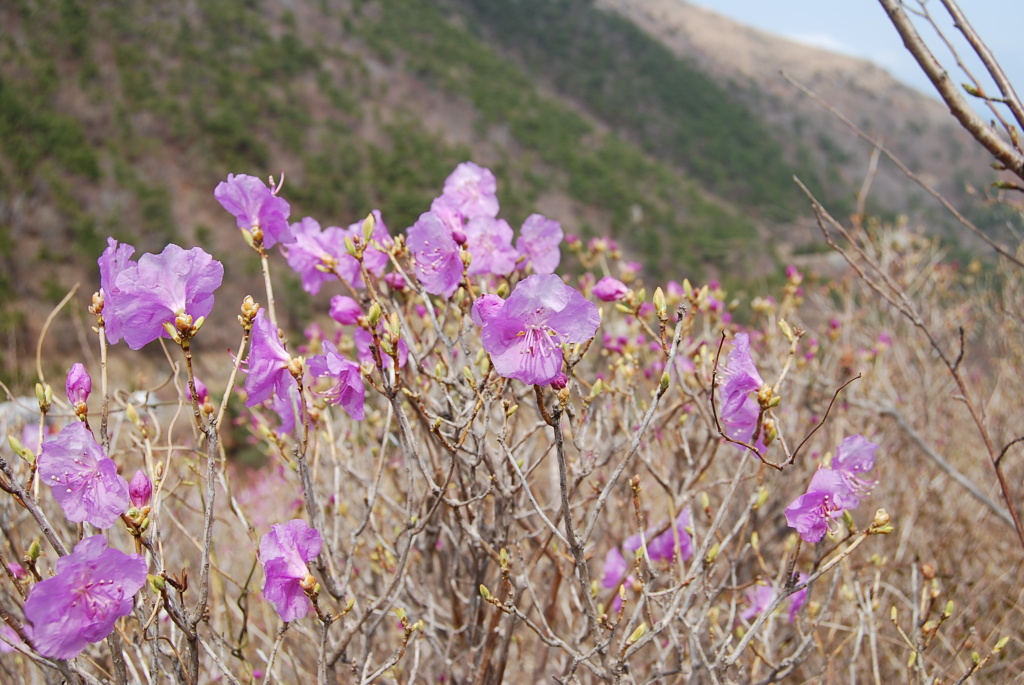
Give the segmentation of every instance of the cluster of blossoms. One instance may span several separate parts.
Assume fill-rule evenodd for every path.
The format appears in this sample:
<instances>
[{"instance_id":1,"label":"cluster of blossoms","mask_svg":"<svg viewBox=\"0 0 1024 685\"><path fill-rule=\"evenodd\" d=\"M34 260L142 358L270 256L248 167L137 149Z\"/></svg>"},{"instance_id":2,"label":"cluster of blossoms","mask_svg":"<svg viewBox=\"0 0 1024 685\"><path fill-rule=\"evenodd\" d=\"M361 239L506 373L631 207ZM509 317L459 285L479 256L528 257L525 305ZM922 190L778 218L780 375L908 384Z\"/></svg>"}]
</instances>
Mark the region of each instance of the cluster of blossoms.
<instances>
[{"instance_id":1,"label":"cluster of blossoms","mask_svg":"<svg viewBox=\"0 0 1024 685\"><path fill-rule=\"evenodd\" d=\"M689 531L690 521L688 512L684 510L679 513L672 525L653 538L649 537L656 529L645 532L647 555L652 562L671 562L676 559L688 560L693 554L692 540ZM623 552L633 558L644 544L640 534L634 534L628 538L619 546L610 548L605 555L601 587L612 591L622 585L636 589L637 583L636 578L628 572L632 564L627 562ZM622 597L616 594L611 607L617 613L622 607Z\"/></svg>"},{"instance_id":2,"label":"cluster of blossoms","mask_svg":"<svg viewBox=\"0 0 1024 685\"><path fill-rule=\"evenodd\" d=\"M786 508L785 515L789 526L797 530L803 540L812 543L818 543L831 528L834 520L842 515L843 511L858 508L861 498L869 493L876 483L861 476L874 468L876 445L859 434L845 438L837 449L830 466L821 466L813 476L805 494L798 497Z\"/></svg>"},{"instance_id":3,"label":"cluster of blossoms","mask_svg":"<svg viewBox=\"0 0 1024 685\"><path fill-rule=\"evenodd\" d=\"M778 595L776 589L770 585L758 582L745 592L746 607L739 617L744 621L750 621L766 611L772 604ZM790 605L788 611L788 623L793 623L801 610L806 603L808 591L807 587L793 593L790 597ZM795 584L803 584L808 578L807 573L798 573Z\"/></svg>"},{"instance_id":4,"label":"cluster of blossoms","mask_svg":"<svg viewBox=\"0 0 1024 685\"><path fill-rule=\"evenodd\" d=\"M771 406L771 390L760 376L751 356L749 334L745 333L736 333L733 343L733 347L729 354L724 372L726 379L721 388L722 401L720 411L720 417L725 434L732 439L752 444L763 452L770 441L764 429L763 410Z\"/></svg>"}]
</instances>

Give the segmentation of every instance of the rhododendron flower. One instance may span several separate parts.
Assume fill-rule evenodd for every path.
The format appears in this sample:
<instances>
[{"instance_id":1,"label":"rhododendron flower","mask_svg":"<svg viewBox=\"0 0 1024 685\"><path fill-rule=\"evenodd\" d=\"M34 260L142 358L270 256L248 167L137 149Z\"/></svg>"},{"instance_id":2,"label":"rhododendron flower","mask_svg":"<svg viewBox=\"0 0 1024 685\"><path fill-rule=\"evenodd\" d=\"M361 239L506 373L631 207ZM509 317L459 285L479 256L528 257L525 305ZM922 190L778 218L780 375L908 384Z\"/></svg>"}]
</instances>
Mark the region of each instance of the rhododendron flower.
<instances>
[{"instance_id":1,"label":"rhododendron flower","mask_svg":"<svg viewBox=\"0 0 1024 685\"><path fill-rule=\"evenodd\" d=\"M237 175L229 174L226 181L219 183L214 192L215 197L225 210L235 216L238 228L244 231L253 232L261 229L263 236L263 245L268 248L273 247L277 242L288 244L296 241L287 222L290 212L290 207L287 201L279 197L258 178L243 174Z\"/></svg>"},{"instance_id":2,"label":"rhododendron flower","mask_svg":"<svg viewBox=\"0 0 1024 685\"><path fill-rule=\"evenodd\" d=\"M255 317L251 333L251 343L248 358L248 375L245 382L247 395L246 406L252 407L275 395L283 398L297 382L290 369L291 358L281 342L277 327L268 320L265 310L261 309Z\"/></svg>"},{"instance_id":3,"label":"rhododendron flower","mask_svg":"<svg viewBox=\"0 0 1024 685\"><path fill-rule=\"evenodd\" d=\"M563 232L559 222L545 217L539 214L531 214L525 221L520 230L520 236L517 240L516 247L520 256L524 257L522 268L532 266L534 273L543 274L553 274L560 261L560 251L559 246L563 238Z\"/></svg>"},{"instance_id":4,"label":"rhododendron flower","mask_svg":"<svg viewBox=\"0 0 1024 685\"><path fill-rule=\"evenodd\" d=\"M431 211L421 215L417 221L408 231L407 244L413 255L416 275L427 293L450 298L458 287L463 275L463 265L458 246L452 236L452 232L437 213Z\"/></svg>"},{"instance_id":5,"label":"rhododendron flower","mask_svg":"<svg viewBox=\"0 0 1024 685\"><path fill-rule=\"evenodd\" d=\"M497 183L494 174L488 169L471 162L465 162L458 165L445 181L443 193L438 199L439 203L445 204L468 219L480 216L493 218L497 216L499 206L496 194Z\"/></svg>"},{"instance_id":6,"label":"rhododendron flower","mask_svg":"<svg viewBox=\"0 0 1024 685\"><path fill-rule=\"evenodd\" d=\"M400 272L389 272L384 275L384 280L390 289L396 291L404 291L407 287L407 283L405 278Z\"/></svg>"},{"instance_id":7,"label":"rhododendron flower","mask_svg":"<svg viewBox=\"0 0 1024 685\"><path fill-rule=\"evenodd\" d=\"M0 649L0 653L10 653L17 650L13 645L21 644L22 642L16 631L6 624L0 624Z\"/></svg>"},{"instance_id":8,"label":"rhododendron flower","mask_svg":"<svg viewBox=\"0 0 1024 685\"><path fill-rule=\"evenodd\" d=\"M141 469L137 471L128 485L130 501L133 506L139 509L149 505L153 490L152 482Z\"/></svg>"},{"instance_id":9,"label":"rhododendron flower","mask_svg":"<svg viewBox=\"0 0 1024 685\"><path fill-rule=\"evenodd\" d=\"M364 409L365 389L359 364L350 361L340 354L334 344L325 340L322 344L323 354L310 357L307 363L307 368L314 377L327 377L337 382L328 392L319 393L321 397L326 398L331 405L341 406L354 420L364 420Z\"/></svg>"},{"instance_id":10,"label":"rhododendron flower","mask_svg":"<svg viewBox=\"0 0 1024 685\"><path fill-rule=\"evenodd\" d=\"M518 254L512 246L513 231L505 220L482 216L470 220L464 228L467 249L473 257L467 269L468 275L489 274L500 276L506 276L514 270Z\"/></svg>"},{"instance_id":11,"label":"rhododendron flower","mask_svg":"<svg viewBox=\"0 0 1024 685\"><path fill-rule=\"evenodd\" d=\"M130 614L133 607L133 596L146 583L147 565L142 557L107 547L103 536L95 535L79 542L72 553L56 561L56 575L34 584L24 605L25 618L32 624L32 642L38 653L51 658L70 659L82 652L88 644L100 641L111 633L118 618Z\"/></svg>"},{"instance_id":12,"label":"rhododendron flower","mask_svg":"<svg viewBox=\"0 0 1024 685\"><path fill-rule=\"evenodd\" d=\"M129 497L128 483L117 472L116 465L104 452L84 423L76 421L67 425L53 441L44 442L38 461L38 472L41 482L51 487L54 498L61 506L68 519L73 522L87 522L99 528L107 528L113 525L127 508Z\"/></svg>"},{"instance_id":13,"label":"rhododendron flower","mask_svg":"<svg viewBox=\"0 0 1024 685\"><path fill-rule=\"evenodd\" d=\"M749 393L757 391L765 385L754 364L750 351L748 333L737 333L734 338L733 347L728 356L726 366L723 372L726 380L721 387L722 404L719 413L726 435L733 439L749 442L756 427L760 409L759 404ZM762 450L766 447L760 434L755 441L755 446Z\"/></svg>"},{"instance_id":14,"label":"rhododendron flower","mask_svg":"<svg viewBox=\"0 0 1024 685\"><path fill-rule=\"evenodd\" d=\"M224 272L223 265L200 248L185 249L170 243L159 255L144 254L137 263L130 264L117 275L115 286L119 292L111 303L122 327L121 331L128 346L136 350L161 337L170 337L163 324L173 324L179 316L189 315L195 321L210 314L214 304L213 292L221 285Z\"/></svg>"},{"instance_id":15,"label":"rhododendron flower","mask_svg":"<svg viewBox=\"0 0 1024 685\"><path fill-rule=\"evenodd\" d=\"M878 446L858 434L844 439L831 462L831 468L841 475L847 487L846 500L846 508L856 508L859 504L859 497L870 493L877 481L864 479L859 475L873 469L875 460L875 453Z\"/></svg>"},{"instance_id":16,"label":"rhododendron flower","mask_svg":"<svg viewBox=\"0 0 1024 685\"><path fill-rule=\"evenodd\" d=\"M595 297L603 301L608 302L621 300L625 297L629 290L625 284L618 280L612 277L606 276L595 284L592 291Z\"/></svg>"},{"instance_id":17,"label":"rhododendron flower","mask_svg":"<svg viewBox=\"0 0 1024 685\"><path fill-rule=\"evenodd\" d=\"M108 238L108 246L98 260L100 271L101 286L100 291L104 299L104 307L102 313L106 339L111 344L117 344L122 338L122 325L115 304L122 293L115 283L118 275L127 268L136 264L131 258L135 251L133 246L126 244L119 244L114 238Z\"/></svg>"},{"instance_id":18,"label":"rhododendron flower","mask_svg":"<svg viewBox=\"0 0 1024 685\"><path fill-rule=\"evenodd\" d=\"M600 322L600 317L597 307L555 275L532 275L517 284L513 292L501 307L482 326L481 340L498 374L508 378L514 378L528 384L547 385L562 371L563 360L561 345L565 343L581 343L593 337Z\"/></svg>"},{"instance_id":19,"label":"rhododendron flower","mask_svg":"<svg viewBox=\"0 0 1024 685\"><path fill-rule=\"evenodd\" d=\"M319 555L322 544L320 533L301 519L295 519L283 524L276 524L260 540L259 557L265 573L263 592L265 598L272 603L284 622L290 622L303 618L313 606L303 587L311 588L315 582L310 573L307 564Z\"/></svg>"},{"instance_id":20,"label":"rhododendron flower","mask_svg":"<svg viewBox=\"0 0 1024 685\"><path fill-rule=\"evenodd\" d=\"M66 391L69 403L74 407L80 404L85 404L91 391L91 378L83 364L79 363L75 363L69 372L66 379Z\"/></svg>"},{"instance_id":21,"label":"rhododendron flower","mask_svg":"<svg viewBox=\"0 0 1024 685\"><path fill-rule=\"evenodd\" d=\"M790 605L788 613L788 622L793 624L797 615L806 603L809 587L806 587L790 595ZM802 572L798 574L796 582L797 585L805 583L809 576Z\"/></svg>"},{"instance_id":22,"label":"rhododendron flower","mask_svg":"<svg viewBox=\"0 0 1024 685\"><path fill-rule=\"evenodd\" d=\"M329 313L330 317L339 323L345 325L354 325L358 323L359 317L363 315L363 311L357 302L351 297L340 295L334 295L330 302L330 309Z\"/></svg>"},{"instance_id":23,"label":"rhododendron flower","mask_svg":"<svg viewBox=\"0 0 1024 685\"><path fill-rule=\"evenodd\" d=\"M819 543L832 524L832 521L840 515L844 509L849 508L849 502L846 498L849 491L841 474L831 469L819 468L813 477L806 493L796 498L785 510L786 523L798 532L803 540L810 543Z\"/></svg>"},{"instance_id":24,"label":"rhododendron flower","mask_svg":"<svg viewBox=\"0 0 1024 685\"><path fill-rule=\"evenodd\" d=\"M690 558L693 552L690 535L685 530L690 523L688 511L682 510L676 518L675 525L679 542L677 547L675 536L671 527L652 539L648 539L647 544L648 555L652 561L671 561L678 550L680 558L685 560ZM638 534L627 538L622 547L629 552L634 552L642 546L639 534Z\"/></svg>"},{"instance_id":25,"label":"rhododendron flower","mask_svg":"<svg viewBox=\"0 0 1024 685\"><path fill-rule=\"evenodd\" d=\"M504 304L505 300L496 294L485 294L474 301L471 310L471 317L476 325L482 326L494 316L501 308Z\"/></svg>"},{"instance_id":26,"label":"rhododendron flower","mask_svg":"<svg viewBox=\"0 0 1024 685\"><path fill-rule=\"evenodd\" d=\"M344 236L340 228L332 227L322 230L319 223L311 217L306 217L290 226L295 238L294 242L286 248L286 257L289 267L300 276L303 290L311 294L317 294L323 283L336 279L334 272L343 255L352 258L345 253Z\"/></svg>"},{"instance_id":27,"label":"rhododendron flower","mask_svg":"<svg viewBox=\"0 0 1024 685\"><path fill-rule=\"evenodd\" d=\"M741 620L748 621L765 611L771 604L774 600L776 595L774 588L768 585L759 583L746 590L745 597L748 606L741 614Z\"/></svg>"},{"instance_id":28,"label":"rhododendron flower","mask_svg":"<svg viewBox=\"0 0 1024 685\"><path fill-rule=\"evenodd\" d=\"M630 567L627 563L618 547L611 547L605 557L601 583L602 587L609 590L618 588L620 583L624 582L625 586L632 586L635 582L634 576L630 575L623 579ZM612 602L611 610L617 613L622 609L622 598L617 592Z\"/></svg>"}]
</instances>

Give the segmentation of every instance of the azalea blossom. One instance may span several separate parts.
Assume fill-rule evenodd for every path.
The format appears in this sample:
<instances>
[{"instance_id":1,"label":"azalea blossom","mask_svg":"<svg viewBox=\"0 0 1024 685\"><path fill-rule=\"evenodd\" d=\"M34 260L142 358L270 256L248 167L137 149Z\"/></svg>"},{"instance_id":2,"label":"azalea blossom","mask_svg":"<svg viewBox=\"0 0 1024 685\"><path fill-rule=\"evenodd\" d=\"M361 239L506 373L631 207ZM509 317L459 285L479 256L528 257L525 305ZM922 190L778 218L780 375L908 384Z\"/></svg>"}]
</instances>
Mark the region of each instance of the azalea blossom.
<instances>
[{"instance_id":1,"label":"azalea blossom","mask_svg":"<svg viewBox=\"0 0 1024 685\"><path fill-rule=\"evenodd\" d=\"M120 322L122 336L130 348L137 350L160 337L169 337L164 324L174 325L178 317L189 316L195 321L210 314L214 304L213 292L221 285L224 272L223 265L198 247L187 250L170 243L159 255L145 254L135 263L131 263L117 275L115 285L117 293L112 302L114 314Z\"/></svg>"},{"instance_id":2,"label":"azalea blossom","mask_svg":"<svg viewBox=\"0 0 1024 685\"><path fill-rule=\"evenodd\" d=\"M152 482L140 468L135 474L129 484L129 495L132 506L140 509L149 505L153 490Z\"/></svg>"},{"instance_id":3,"label":"azalea blossom","mask_svg":"<svg viewBox=\"0 0 1024 685\"><path fill-rule=\"evenodd\" d=\"M494 174L488 169L471 162L465 162L458 165L445 181L443 193L436 201L450 207L468 219L480 216L493 218L497 216L499 206L496 194L497 184Z\"/></svg>"},{"instance_id":4,"label":"azalea blossom","mask_svg":"<svg viewBox=\"0 0 1024 685\"><path fill-rule=\"evenodd\" d=\"M563 238L563 232L559 222L545 217L539 214L531 214L522 225L516 247L520 256L524 258L521 263L523 268L532 267L534 273L541 274L553 274L560 261L560 251L559 246Z\"/></svg>"},{"instance_id":5,"label":"azalea blossom","mask_svg":"<svg viewBox=\"0 0 1024 685\"><path fill-rule=\"evenodd\" d=\"M620 281L610 276L605 276L595 284L592 291L595 297L605 302L618 301L623 299L629 291L628 287Z\"/></svg>"},{"instance_id":6,"label":"azalea blossom","mask_svg":"<svg viewBox=\"0 0 1024 685\"><path fill-rule=\"evenodd\" d=\"M31 637L34 648L44 656L61 659L74 658L90 644L102 640L112 632L118 618L130 614L133 608L133 598L146 582L147 564L141 556L109 548L101 534L80 541L71 554L56 560L56 575L33 585L24 606L24 613L32 628Z\"/></svg>"},{"instance_id":7,"label":"azalea blossom","mask_svg":"<svg viewBox=\"0 0 1024 685\"><path fill-rule=\"evenodd\" d=\"M750 393L760 390L765 384L758 372L750 352L749 335L745 333L736 333L733 343L733 347L728 356L724 371L725 381L721 387L722 404L719 413L723 428L728 437L745 442L753 441L754 446L763 452L766 446L762 435L753 436L760 413L760 406Z\"/></svg>"},{"instance_id":8,"label":"azalea blossom","mask_svg":"<svg viewBox=\"0 0 1024 685\"><path fill-rule=\"evenodd\" d=\"M215 197L225 210L235 216L238 229L253 233L261 231L263 235L263 245L268 248L273 247L277 242L288 244L296 241L287 222L290 212L290 207L287 201L277 196L261 179L245 174L236 175L229 174L226 181L219 183L214 192Z\"/></svg>"},{"instance_id":9,"label":"azalea blossom","mask_svg":"<svg viewBox=\"0 0 1024 685\"><path fill-rule=\"evenodd\" d=\"M600 319L597 307L555 275L532 275L517 284L513 292L504 303L482 326L481 340L498 374L530 384L545 385L554 380L562 370L563 362L561 344L583 343L595 335Z\"/></svg>"},{"instance_id":10,"label":"azalea blossom","mask_svg":"<svg viewBox=\"0 0 1024 685\"><path fill-rule=\"evenodd\" d=\"M806 493L796 498L785 510L786 523L798 532L803 540L810 543L819 543L831 527L833 520L841 515L843 510L850 507L850 500L846 499L848 488L841 474L831 469L819 468L813 477Z\"/></svg>"},{"instance_id":11,"label":"azalea blossom","mask_svg":"<svg viewBox=\"0 0 1024 685\"><path fill-rule=\"evenodd\" d=\"M684 509L680 512L675 521L675 534L671 526L659 535L647 541L647 550L651 561L671 561L678 552L680 559L689 559L692 555L692 545L690 536L686 530L690 523L688 512ZM623 547L626 551L633 552L640 548L641 543L639 533L625 540ZM675 536L676 532L678 536L678 546Z\"/></svg>"},{"instance_id":12,"label":"azalea blossom","mask_svg":"<svg viewBox=\"0 0 1024 685\"><path fill-rule=\"evenodd\" d=\"M319 395L333 405L340 406L355 420L363 420L365 416L364 410L365 388L363 384L360 365L349 360L339 353L334 344L325 340L322 344L323 354L309 358L307 366L312 376L320 378L325 377L335 381L335 385L329 390Z\"/></svg>"},{"instance_id":13,"label":"azalea blossom","mask_svg":"<svg viewBox=\"0 0 1024 685\"><path fill-rule=\"evenodd\" d=\"M877 481L865 479L861 475L873 469L875 461L875 453L878 446L857 433L857 435L846 437L837 449L836 454L831 463L831 468L841 475L848 489L846 496L847 508L856 508L859 503L859 497L864 496L870 493Z\"/></svg>"},{"instance_id":14,"label":"azalea blossom","mask_svg":"<svg viewBox=\"0 0 1024 685\"><path fill-rule=\"evenodd\" d=\"M286 248L286 256L289 267L301 277L303 290L311 294L317 294L323 283L336 279L335 271L343 258L354 260L345 250L343 230L337 227L332 227L322 230L319 223L311 217L306 217L292 225L291 230L295 237L294 242ZM358 262L355 268L358 272Z\"/></svg>"},{"instance_id":15,"label":"azalea blossom","mask_svg":"<svg viewBox=\"0 0 1024 685\"><path fill-rule=\"evenodd\" d=\"M259 549L259 559L264 568L265 578L263 589L264 597L271 602L284 622L290 622L303 618L308 612L312 605L305 588L311 589L315 583L307 565L320 554L322 543L320 533L301 519L295 519L283 524L274 524L270 531L261 538Z\"/></svg>"},{"instance_id":16,"label":"azalea blossom","mask_svg":"<svg viewBox=\"0 0 1024 685\"><path fill-rule=\"evenodd\" d=\"M774 588L769 585L758 583L752 587L747 589L745 593L745 598L748 605L746 609L741 613L741 620L748 621L765 611L771 604L774 600L776 595Z\"/></svg>"},{"instance_id":17,"label":"azalea blossom","mask_svg":"<svg viewBox=\"0 0 1024 685\"><path fill-rule=\"evenodd\" d=\"M117 276L128 267L136 264L131 258L135 251L134 246L119 243L114 238L108 238L108 246L98 260L101 284L100 292L104 300L104 307L102 313L104 324L105 336L109 344L117 344L122 338L122 324L117 312L115 302L121 297L121 292L116 283Z\"/></svg>"},{"instance_id":18,"label":"azalea blossom","mask_svg":"<svg viewBox=\"0 0 1024 685\"><path fill-rule=\"evenodd\" d=\"M102 529L111 527L128 507L129 493L128 483L118 474L116 465L104 452L84 423L76 421L66 425L55 439L44 443L38 461L38 471L40 482L51 487L54 498L61 506L70 522L87 522Z\"/></svg>"},{"instance_id":19,"label":"azalea blossom","mask_svg":"<svg viewBox=\"0 0 1024 685\"><path fill-rule=\"evenodd\" d=\"M518 254L512 246L513 231L506 221L485 216L479 216L470 220L464 228L467 249L473 257L467 269L468 275L491 274L499 276L506 276L514 270Z\"/></svg>"},{"instance_id":20,"label":"azalea blossom","mask_svg":"<svg viewBox=\"0 0 1024 685\"><path fill-rule=\"evenodd\" d=\"M331 298L329 316L339 323L345 325L354 325L358 323L359 318L364 314L360 306L353 298L342 295L336 295Z\"/></svg>"},{"instance_id":21,"label":"azalea blossom","mask_svg":"<svg viewBox=\"0 0 1024 685\"><path fill-rule=\"evenodd\" d=\"M438 213L433 211L422 214L414 225L408 231L407 244L413 256L417 278L428 294L441 295L449 299L461 283L464 268L458 245L452 235L452 230L442 219Z\"/></svg>"},{"instance_id":22,"label":"azalea blossom","mask_svg":"<svg viewBox=\"0 0 1024 685\"><path fill-rule=\"evenodd\" d=\"M261 309L255 317L251 333L251 341L248 359L248 375L245 382L247 395L246 406L252 407L275 395L279 397L287 396L289 389L298 383L291 372L291 357L285 349L280 339L277 328L267 318L265 310Z\"/></svg>"},{"instance_id":23,"label":"azalea blossom","mask_svg":"<svg viewBox=\"0 0 1024 685\"><path fill-rule=\"evenodd\" d=\"M75 363L69 372L66 379L66 393L70 404L75 407L86 402L90 394L92 385L90 376L84 365L80 363Z\"/></svg>"}]
</instances>

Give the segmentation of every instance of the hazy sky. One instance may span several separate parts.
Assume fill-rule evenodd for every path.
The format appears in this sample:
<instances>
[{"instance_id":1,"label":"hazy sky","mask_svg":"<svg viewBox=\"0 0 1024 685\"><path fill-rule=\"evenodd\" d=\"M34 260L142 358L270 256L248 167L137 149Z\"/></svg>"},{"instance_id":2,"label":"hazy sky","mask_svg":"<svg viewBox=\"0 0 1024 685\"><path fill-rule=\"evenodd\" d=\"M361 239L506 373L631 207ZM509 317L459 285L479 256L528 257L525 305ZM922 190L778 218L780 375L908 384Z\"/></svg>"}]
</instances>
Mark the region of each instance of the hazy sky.
<instances>
[{"instance_id":1,"label":"hazy sky","mask_svg":"<svg viewBox=\"0 0 1024 685\"><path fill-rule=\"evenodd\" d=\"M868 58L886 68L898 78L922 91L934 95L934 90L903 46L901 39L887 19L885 12L877 0L689 0L754 27L842 53ZM958 4L970 22L999 60L1020 96L1024 98L1024 3L1020 0L959 0ZM933 0L926 6L944 28L948 26L947 36L960 38L939 1ZM962 39L957 49L964 57L970 51ZM931 32L919 22L919 30L926 38L935 35ZM984 71L971 65L976 77L981 78ZM939 57L937 41L932 48ZM954 81L961 82L965 79L954 76Z\"/></svg>"}]
</instances>

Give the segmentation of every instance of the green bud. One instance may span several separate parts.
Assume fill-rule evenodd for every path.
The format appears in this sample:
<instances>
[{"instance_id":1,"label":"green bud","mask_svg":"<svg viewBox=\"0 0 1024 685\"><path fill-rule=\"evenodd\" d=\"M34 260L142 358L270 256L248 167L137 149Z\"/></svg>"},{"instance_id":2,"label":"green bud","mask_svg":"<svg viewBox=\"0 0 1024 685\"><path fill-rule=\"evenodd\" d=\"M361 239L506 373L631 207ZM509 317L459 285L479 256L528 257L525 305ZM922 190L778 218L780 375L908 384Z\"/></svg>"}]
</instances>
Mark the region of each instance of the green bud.
<instances>
[{"instance_id":1,"label":"green bud","mask_svg":"<svg viewBox=\"0 0 1024 685\"><path fill-rule=\"evenodd\" d=\"M380 304L375 301L370 305L367 317L371 330L376 328L382 314L382 310Z\"/></svg>"},{"instance_id":2,"label":"green bud","mask_svg":"<svg viewBox=\"0 0 1024 685\"><path fill-rule=\"evenodd\" d=\"M632 632L627 640L627 644L630 645L635 644L646 632L647 628L646 623L642 623Z\"/></svg>"},{"instance_id":3,"label":"green bud","mask_svg":"<svg viewBox=\"0 0 1024 685\"><path fill-rule=\"evenodd\" d=\"M400 621L406 617L406 610L400 607L395 609L396 616Z\"/></svg>"},{"instance_id":4,"label":"green bud","mask_svg":"<svg viewBox=\"0 0 1024 685\"><path fill-rule=\"evenodd\" d=\"M665 392L668 388L670 383L670 377L668 371L662 373L660 384L660 389Z\"/></svg>"},{"instance_id":5,"label":"green bud","mask_svg":"<svg viewBox=\"0 0 1024 685\"><path fill-rule=\"evenodd\" d=\"M507 549L503 548L500 551L499 556L500 564L502 569L507 569L509 562L510 557Z\"/></svg>"},{"instance_id":6,"label":"green bud","mask_svg":"<svg viewBox=\"0 0 1024 685\"><path fill-rule=\"evenodd\" d=\"M954 607L954 602L950 599L946 604L942 614L942 619L948 619L951 615L953 611Z\"/></svg>"},{"instance_id":7,"label":"green bud","mask_svg":"<svg viewBox=\"0 0 1024 685\"><path fill-rule=\"evenodd\" d=\"M1009 636L1004 636L998 641L993 649L993 654L1000 652L1006 645L1009 642L1010 638Z\"/></svg>"},{"instance_id":8,"label":"green bud","mask_svg":"<svg viewBox=\"0 0 1024 685\"><path fill-rule=\"evenodd\" d=\"M491 600L491 594L488 589L483 583L479 587L479 591L482 597L486 600Z\"/></svg>"},{"instance_id":9,"label":"green bud","mask_svg":"<svg viewBox=\"0 0 1024 685\"><path fill-rule=\"evenodd\" d=\"M358 251L351 236L344 236L344 242L345 248L348 254L358 259L361 255L361 251Z\"/></svg>"},{"instance_id":10,"label":"green bud","mask_svg":"<svg viewBox=\"0 0 1024 685\"><path fill-rule=\"evenodd\" d=\"M652 298L654 304L659 318L663 318L666 314L666 298L661 287L657 287Z\"/></svg>"},{"instance_id":11,"label":"green bud","mask_svg":"<svg viewBox=\"0 0 1024 685\"><path fill-rule=\"evenodd\" d=\"M375 216L371 213L369 213L362 223L362 234L365 242L368 244L372 237L375 226Z\"/></svg>"},{"instance_id":12,"label":"green bud","mask_svg":"<svg viewBox=\"0 0 1024 685\"><path fill-rule=\"evenodd\" d=\"M708 564L712 564L716 561L720 551L720 544L716 542L712 546L707 553L706 560Z\"/></svg>"},{"instance_id":13,"label":"green bud","mask_svg":"<svg viewBox=\"0 0 1024 685\"><path fill-rule=\"evenodd\" d=\"M511 406L507 409L505 413L506 417L510 417L518 410L519 406L520 405L516 404Z\"/></svg>"},{"instance_id":14,"label":"green bud","mask_svg":"<svg viewBox=\"0 0 1024 685\"><path fill-rule=\"evenodd\" d=\"M166 581L161 575L148 574L147 577L148 584L154 593L159 594L163 592L166 586Z\"/></svg>"},{"instance_id":15,"label":"green bud","mask_svg":"<svg viewBox=\"0 0 1024 685\"><path fill-rule=\"evenodd\" d=\"M31 543L27 551L27 558L33 562L39 558L42 552L40 543L38 539L34 539Z\"/></svg>"},{"instance_id":16,"label":"green bud","mask_svg":"<svg viewBox=\"0 0 1024 685\"><path fill-rule=\"evenodd\" d=\"M769 495L769 491L766 487L762 486L759 490L757 498L754 505L754 510L758 509L765 504L767 500Z\"/></svg>"}]
</instances>

